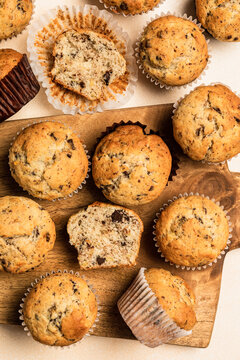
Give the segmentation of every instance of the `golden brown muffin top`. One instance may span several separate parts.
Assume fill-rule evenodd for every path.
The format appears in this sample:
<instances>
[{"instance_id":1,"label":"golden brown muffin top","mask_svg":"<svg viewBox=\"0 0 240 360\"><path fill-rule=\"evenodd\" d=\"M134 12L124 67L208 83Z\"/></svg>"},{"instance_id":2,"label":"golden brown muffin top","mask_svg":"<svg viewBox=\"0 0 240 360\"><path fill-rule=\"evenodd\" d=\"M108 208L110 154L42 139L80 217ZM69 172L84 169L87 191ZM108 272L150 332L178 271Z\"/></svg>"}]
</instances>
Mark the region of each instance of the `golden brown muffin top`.
<instances>
[{"instance_id":1,"label":"golden brown muffin top","mask_svg":"<svg viewBox=\"0 0 240 360\"><path fill-rule=\"evenodd\" d=\"M1 80L17 65L22 58L23 55L20 53L12 49L0 49L0 80Z\"/></svg>"},{"instance_id":2,"label":"golden brown muffin top","mask_svg":"<svg viewBox=\"0 0 240 360\"><path fill-rule=\"evenodd\" d=\"M122 13L126 15L132 14L130 15L140 14L143 12L147 12L147 11L152 9L156 6L157 6L160 1L161 0L103 0L104 4L106 4L109 8L110 6L114 7L112 10L117 13Z\"/></svg>"},{"instance_id":3,"label":"golden brown muffin top","mask_svg":"<svg viewBox=\"0 0 240 360\"><path fill-rule=\"evenodd\" d=\"M67 273L57 273L44 278L35 285L25 299L23 311L24 321L34 339L44 344L59 346L67 346L82 339L92 326L97 316L97 304L95 296L84 280L77 276Z\"/></svg>"},{"instance_id":4,"label":"golden brown muffin top","mask_svg":"<svg viewBox=\"0 0 240 360\"><path fill-rule=\"evenodd\" d=\"M155 294L159 302L162 307L167 313L172 320L181 328L187 330L191 330L196 322L196 315L194 309L195 301L195 297L193 292L186 282L181 277L172 275L170 272L163 269L152 268L145 271L144 274L147 282L149 286Z\"/></svg>"}]
</instances>

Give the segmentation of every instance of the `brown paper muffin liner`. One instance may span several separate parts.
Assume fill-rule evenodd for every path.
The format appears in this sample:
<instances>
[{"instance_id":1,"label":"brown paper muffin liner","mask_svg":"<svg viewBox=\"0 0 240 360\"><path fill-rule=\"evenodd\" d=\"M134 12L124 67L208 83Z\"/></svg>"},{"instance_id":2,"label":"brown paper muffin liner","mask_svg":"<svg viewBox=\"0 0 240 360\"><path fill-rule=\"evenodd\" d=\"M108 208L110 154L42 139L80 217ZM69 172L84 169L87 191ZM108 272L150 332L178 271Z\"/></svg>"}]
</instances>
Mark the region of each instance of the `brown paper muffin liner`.
<instances>
[{"instance_id":1,"label":"brown paper muffin liner","mask_svg":"<svg viewBox=\"0 0 240 360\"><path fill-rule=\"evenodd\" d=\"M57 8L49 10L42 17L37 19L32 23L27 42L27 47L30 54L30 61L34 72L44 87L49 102L57 109L61 110L66 114L80 114L97 112L118 107L126 103L132 96L135 89L137 78L137 68L134 57L128 34L121 29L112 15L104 10L100 11L96 6L85 5L83 4L75 7L59 6ZM106 36L113 41L118 50L125 58L127 65L127 70L124 75L117 79L104 90L102 97L98 100L88 100L82 96L75 93L52 81L50 74L53 64L52 50L56 39L62 32L70 29L86 29L95 31Z\"/></svg>"},{"instance_id":2,"label":"brown paper muffin liner","mask_svg":"<svg viewBox=\"0 0 240 360\"><path fill-rule=\"evenodd\" d=\"M88 286L94 294L96 299L97 305L97 316L95 321L91 328L89 329L88 333L84 335L84 337L80 340L72 344L65 346L53 346L45 344L39 343L41 346L63 351L63 350L71 348L77 345L83 341L86 337L90 336L93 330L96 326L96 324L99 320L100 314L100 309L98 295L97 297L96 292L93 287L85 277L79 274L79 272L75 272L72 270L69 271L65 269L64 271L60 270L48 272L45 274L34 280L24 294L24 298L23 296L22 301L20 304L20 308L18 311L20 315L19 318L24 329L24 330L27 334L27 336L31 336L31 334L27 326L24 321L23 311L24 303L26 299L27 296L38 282L47 277L57 273L63 273L61 274L68 273L74 275L81 278L86 281L86 282Z\"/></svg>"},{"instance_id":3,"label":"brown paper muffin liner","mask_svg":"<svg viewBox=\"0 0 240 360\"><path fill-rule=\"evenodd\" d=\"M154 237L153 239L155 242L155 246L160 254L160 255L164 260L166 262L178 269L195 271L196 270L201 270L205 269L209 266L211 266L224 256L229 248L229 246L231 243L232 234L231 233L233 229L232 228L232 224L230 220L230 216L226 214L228 213L227 212L221 204L220 206L220 202L215 200L214 198L210 199L209 196L206 196L202 194L190 192L189 194L185 192L185 193L175 196L170 200L168 200L168 203L163 204L159 211L156 215L156 217L154 220L153 233ZM217 258L213 261L209 263L202 266L192 267L174 264L166 258L165 257L161 251L157 243L156 232L156 224L160 216L162 211L166 209L170 204L174 202L174 201L183 197L188 197L193 195L200 196L204 198L208 199L212 201L221 208L224 212L228 221L229 229L229 235L226 246L220 253Z\"/></svg>"},{"instance_id":4,"label":"brown paper muffin liner","mask_svg":"<svg viewBox=\"0 0 240 360\"><path fill-rule=\"evenodd\" d=\"M138 121L134 122L130 120L126 122L123 120L118 123L114 123L110 126L107 127L96 140L96 142L95 146L93 150L92 156L94 155L96 148L98 144L103 138L117 129L117 127L121 126L130 125L134 125L138 126L142 128L145 135L150 135L154 134L159 136L165 143L168 147L172 157L172 166L171 171L166 186L166 188L169 184L177 174L177 170L179 169L179 159L177 156L178 150L178 146L176 142L168 136L164 135L165 134L161 135L158 131L151 130L150 128L148 133L144 130L149 126L143 124Z\"/></svg>"},{"instance_id":5,"label":"brown paper muffin liner","mask_svg":"<svg viewBox=\"0 0 240 360\"><path fill-rule=\"evenodd\" d=\"M26 55L24 54L19 62L4 78L0 80L0 122L5 120L17 112L26 104L35 97L39 90L40 86L36 78L33 73L29 63Z\"/></svg>"},{"instance_id":6,"label":"brown paper muffin liner","mask_svg":"<svg viewBox=\"0 0 240 360\"><path fill-rule=\"evenodd\" d=\"M157 298L149 286L144 275L145 268L141 268L137 276L131 285L118 301L117 305L121 315L137 339L143 344L152 348L168 342L174 339L190 335L193 331L187 331L179 327L167 314L159 303Z\"/></svg>"},{"instance_id":7,"label":"brown paper muffin liner","mask_svg":"<svg viewBox=\"0 0 240 360\"><path fill-rule=\"evenodd\" d=\"M32 1L32 5L33 5L31 18L29 22L23 30L19 33L11 36L5 39L0 40L0 43L8 40L14 38L23 33L27 30L28 30L28 28L31 23L36 11L36 0L30 0Z\"/></svg>"},{"instance_id":8,"label":"brown paper muffin liner","mask_svg":"<svg viewBox=\"0 0 240 360\"><path fill-rule=\"evenodd\" d=\"M213 82L207 85L204 83L203 83L199 85L195 88L191 90L183 96L178 99L173 105L173 109L172 120L176 111L179 106L180 102L191 93L199 87L203 86L207 86L222 85L226 87L231 91L237 96L240 97L240 95L232 90L230 87L220 82ZM200 163L212 165L216 165L225 164L225 162L234 158L240 158L240 153L231 158L221 162L211 162L204 160L195 160L191 159L191 160L200 162ZM185 155L188 157L188 155L187 154L183 154ZM181 150L182 152L183 153L183 150Z\"/></svg>"},{"instance_id":9,"label":"brown paper muffin liner","mask_svg":"<svg viewBox=\"0 0 240 360\"><path fill-rule=\"evenodd\" d=\"M143 32L141 32L138 37L137 41L136 42L135 53L136 61L140 70L146 77L148 79L157 86L158 86L162 89L163 88L167 90L172 90L175 88L184 88L184 89L195 84L205 76L206 72L208 69L211 62L211 50L209 47L210 40L206 40L208 47L208 61L206 66L203 70L199 77L187 84L183 85L179 85L171 86L164 83L160 80L147 73L147 71L145 70L140 58L139 51L140 53L140 44ZM192 16L187 16L187 14L186 13L182 15L178 13L172 12L162 12L160 15L158 14L153 17L149 20L147 22L144 27L143 31L151 22L161 17L172 15L178 17L188 20L192 22L196 25L198 26L202 33L206 30L201 26L201 24L197 22L197 19L193 19Z\"/></svg>"},{"instance_id":10,"label":"brown paper muffin liner","mask_svg":"<svg viewBox=\"0 0 240 360\"><path fill-rule=\"evenodd\" d=\"M147 10L149 11L144 11L140 13L136 14L125 14L124 12L120 12L118 11L116 6L109 6L103 2L105 1L103 0L99 0L99 1L104 7L106 9L111 11L115 14L123 15L124 17L140 15L148 13L151 11L153 11L159 8L160 5L164 3L165 0L161 0L154 8Z\"/></svg>"},{"instance_id":11,"label":"brown paper muffin liner","mask_svg":"<svg viewBox=\"0 0 240 360\"><path fill-rule=\"evenodd\" d=\"M86 154L88 161L88 167L87 174L85 178L79 186L78 188L68 195L64 197L58 198L51 200L49 200L53 202L58 201L65 200L72 197L73 195L78 193L83 187L86 183L88 178L89 178L89 174L91 170L91 166L90 157L86 146L82 141L79 134L75 131L67 124L59 121L49 120L41 120L43 121L39 121L33 122L22 128L21 131L18 131L10 144L10 149L13 144L15 140L22 131L27 128L32 126L33 125L40 123L48 122L52 122L62 124L66 127L70 129L77 135L80 140ZM17 183L24 191L27 191L21 185ZM45 200L47 199L43 199L35 197L33 197L39 200ZM9 166L10 168L10 163Z\"/></svg>"}]
</instances>

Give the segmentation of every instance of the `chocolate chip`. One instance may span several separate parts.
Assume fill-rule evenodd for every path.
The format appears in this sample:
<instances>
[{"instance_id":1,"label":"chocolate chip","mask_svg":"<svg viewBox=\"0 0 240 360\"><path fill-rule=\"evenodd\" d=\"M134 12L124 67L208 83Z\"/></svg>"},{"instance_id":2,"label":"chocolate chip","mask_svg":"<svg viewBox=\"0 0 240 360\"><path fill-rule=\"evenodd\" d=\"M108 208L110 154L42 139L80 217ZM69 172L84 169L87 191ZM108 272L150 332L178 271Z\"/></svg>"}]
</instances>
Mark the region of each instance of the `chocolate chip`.
<instances>
[{"instance_id":1,"label":"chocolate chip","mask_svg":"<svg viewBox=\"0 0 240 360\"><path fill-rule=\"evenodd\" d=\"M233 118L235 119L237 123L240 123L240 119L236 117Z\"/></svg>"},{"instance_id":2,"label":"chocolate chip","mask_svg":"<svg viewBox=\"0 0 240 360\"><path fill-rule=\"evenodd\" d=\"M122 222L123 218L123 213L121 211L117 210L115 210L112 214L111 216L112 220L112 222Z\"/></svg>"},{"instance_id":3,"label":"chocolate chip","mask_svg":"<svg viewBox=\"0 0 240 360\"><path fill-rule=\"evenodd\" d=\"M228 38L226 39L231 39L233 37L230 35L226 37Z\"/></svg>"},{"instance_id":4,"label":"chocolate chip","mask_svg":"<svg viewBox=\"0 0 240 360\"><path fill-rule=\"evenodd\" d=\"M99 256L97 256L96 260L98 264L98 265L102 265L106 260L106 258L103 258Z\"/></svg>"},{"instance_id":5,"label":"chocolate chip","mask_svg":"<svg viewBox=\"0 0 240 360\"><path fill-rule=\"evenodd\" d=\"M37 227L35 233L36 235L37 238L40 234L38 228Z\"/></svg>"},{"instance_id":6,"label":"chocolate chip","mask_svg":"<svg viewBox=\"0 0 240 360\"><path fill-rule=\"evenodd\" d=\"M60 185L59 188L61 191L63 189L63 185Z\"/></svg>"},{"instance_id":7,"label":"chocolate chip","mask_svg":"<svg viewBox=\"0 0 240 360\"><path fill-rule=\"evenodd\" d=\"M207 209L204 207L203 206L204 213L207 214Z\"/></svg>"},{"instance_id":8,"label":"chocolate chip","mask_svg":"<svg viewBox=\"0 0 240 360\"><path fill-rule=\"evenodd\" d=\"M35 314L35 319L38 320L39 320L39 318L37 314Z\"/></svg>"},{"instance_id":9,"label":"chocolate chip","mask_svg":"<svg viewBox=\"0 0 240 360\"><path fill-rule=\"evenodd\" d=\"M56 141L57 141L57 137L53 134L55 133L51 133L50 136L51 137Z\"/></svg>"},{"instance_id":10,"label":"chocolate chip","mask_svg":"<svg viewBox=\"0 0 240 360\"><path fill-rule=\"evenodd\" d=\"M105 71L107 72L103 75L103 79L106 85L108 86L109 84L110 79L112 72L112 70L108 71Z\"/></svg>"},{"instance_id":11,"label":"chocolate chip","mask_svg":"<svg viewBox=\"0 0 240 360\"><path fill-rule=\"evenodd\" d=\"M213 110L214 110L220 114L222 114L221 110L217 107L218 108L214 108L213 106Z\"/></svg>"},{"instance_id":12,"label":"chocolate chip","mask_svg":"<svg viewBox=\"0 0 240 360\"><path fill-rule=\"evenodd\" d=\"M72 139L68 139L67 141L70 145L72 149L72 150L76 150L76 148Z\"/></svg>"},{"instance_id":13,"label":"chocolate chip","mask_svg":"<svg viewBox=\"0 0 240 360\"><path fill-rule=\"evenodd\" d=\"M198 128L195 132L196 136L199 136L201 131L201 128Z\"/></svg>"},{"instance_id":14,"label":"chocolate chip","mask_svg":"<svg viewBox=\"0 0 240 360\"><path fill-rule=\"evenodd\" d=\"M4 266L6 263L5 259L2 259L1 262Z\"/></svg>"},{"instance_id":15,"label":"chocolate chip","mask_svg":"<svg viewBox=\"0 0 240 360\"><path fill-rule=\"evenodd\" d=\"M157 32L157 36L158 38L162 38L162 32L163 34L162 30Z\"/></svg>"},{"instance_id":16,"label":"chocolate chip","mask_svg":"<svg viewBox=\"0 0 240 360\"><path fill-rule=\"evenodd\" d=\"M236 37L232 40L237 41L238 41L238 37Z\"/></svg>"},{"instance_id":17,"label":"chocolate chip","mask_svg":"<svg viewBox=\"0 0 240 360\"><path fill-rule=\"evenodd\" d=\"M130 173L126 171L124 171L123 174L125 177L129 178L129 175Z\"/></svg>"},{"instance_id":18,"label":"chocolate chip","mask_svg":"<svg viewBox=\"0 0 240 360\"><path fill-rule=\"evenodd\" d=\"M67 156L69 158L73 157L72 156L72 154L68 153Z\"/></svg>"},{"instance_id":19,"label":"chocolate chip","mask_svg":"<svg viewBox=\"0 0 240 360\"><path fill-rule=\"evenodd\" d=\"M56 154L54 154L52 158L53 162L56 158Z\"/></svg>"},{"instance_id":20,"label":"chocolate chip","mask_svg":"<svg viewBox=\"0 0 240 360\"><path fill-rule=\"evenodd\" d=\"M105 225L107 223L104 221L102 221L102 225Z\"/></svg>"},{"instance_id":21,"label":"chocolate chip","mask_svg":"<svg viewBox=\"0 0 240 360\"><path fill-rule=\"evenodd\" d=\"M87 87L86 86L84 82L82 80L80 83L80 87L83 88Z\"/></svg>"},{"instance_id":22,"label":"chocolate chip","mask_svg":"<svg viewBox=\"0 0 240 360\"><path fill-rule=\"evenodd\" d=\"M122 11L127 11L128 10L128 6L125 2L121 2L120 6L119 6Z\"/></svg>"},{"instance_id":23,"label":"chocolate chip","mask_svg":"<svg viewBox=\"0 0 240 360\"><path fill-rule=\"evenodd\" d=\"M159 325L160 321L161 320L157 320L152 324L157 325Z\"/></svg>"},{"instance_id":24,"label":"chocolate chip","mask_svg":"<svg viewBox=\"0 0 240 360\"><path fill-rule=\"evenodd\" d=\"M49 242L50 240L50 235L47 231L46 236L46 241Z\"/></svg>"},{"instance_id":25,"label":"chocolate chip","mask_svg":"<svg viewBox=\"0 0 240 360\"><path fill-rule=\"evenodd\" d=\"M153 191L154 187L155 186L151 186L149 189L149 191Z\"/></svg>"},{"instance_id":26,"label":"chocolate chip","mask_svg":"<svg viewBox=\"0 0 240 360\"><path fill-rule=\"evenodd\" d=\"M121 246L124 246L122 247L126 246L126 242L121 242Z\"/></svg>"}]
</instances>

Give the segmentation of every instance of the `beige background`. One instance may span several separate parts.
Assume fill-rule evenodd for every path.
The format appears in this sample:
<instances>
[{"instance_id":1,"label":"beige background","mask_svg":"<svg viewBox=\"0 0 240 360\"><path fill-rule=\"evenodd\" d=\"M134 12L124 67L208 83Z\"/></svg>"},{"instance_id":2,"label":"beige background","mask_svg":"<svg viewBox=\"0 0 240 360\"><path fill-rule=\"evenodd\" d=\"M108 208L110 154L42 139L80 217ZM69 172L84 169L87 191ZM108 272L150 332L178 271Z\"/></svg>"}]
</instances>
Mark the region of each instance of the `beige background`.
<instances>
[{"instance_id":1,"label":"beige background","mask_svg":"<svg viewBox=\"0 0 240 360\"><path fill-rule=\"evenodd\" d=\"M200 359L215 360L229 359L234 360L240 360L239 342L240 326L240 250L236 250L227 254L225 260L219 304L211 343L207 349L198 349L165 345L155 349L148 349L136 341L90 337L70 349L60 350L52 349L37 343L27 336L21 327L0 325L0 360L18 360L47 359L51 360L57 357L58 360L79 358L89 360L131 359L146 360L160 359L196 360ZM212 56L211 64L204 78L197 82L197 86L203 83L221 82L231 87L233 91L240 93L240 69L239 65L240 53L240 44L222 43L211 38L210 45ZM166 0L156 11L140 16L124 18L120 16L114 15L130 36L133 44L148 19L162 12L177 12L181 14L186 13L195 17L194 6L194 0ZM146 80L140 73L139 80L135 94L125 107L139 106L162 103L174 102L181 96L187 93L190 89L175 89L171 91L161 90ZM11 119L18 119L61 114L56 110L48 103L43 88L38 95ZM36 0L36 17L59 4L77 5L81 0ZM1 42L0 48L10 47L26 53L26 42L28 30L16 38ZM233 159L229 165L232 171L240 171L240 159ZM97 0L93 1L82 1L82 3L98 5L102 10L103 6Z\"/></svg>"}]
</instances>

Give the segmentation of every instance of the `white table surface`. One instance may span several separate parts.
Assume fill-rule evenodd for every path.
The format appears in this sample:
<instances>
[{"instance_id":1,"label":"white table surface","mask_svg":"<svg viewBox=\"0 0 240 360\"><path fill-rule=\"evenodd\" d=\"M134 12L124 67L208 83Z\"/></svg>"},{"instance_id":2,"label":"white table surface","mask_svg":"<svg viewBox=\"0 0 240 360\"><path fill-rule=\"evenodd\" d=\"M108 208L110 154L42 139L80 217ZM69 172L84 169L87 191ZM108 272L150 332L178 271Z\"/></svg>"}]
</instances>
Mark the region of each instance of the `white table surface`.
<instances>
[{"instance_id":1,"label":"white table surface","mask_svg":"<svg viewBox=\"0 0 240 360\"><path fill-rule=\"evenodd\" d=\"M0 325L0 360L28 360L32 359L51 360L57 356L58 360L79 358L87 360L108 360L112 359L117 360L151 360L160 359L196 360L200 359L215 360L229 359L234 360L240 360L239 342L240 326L240 250L234 250L226 255L224 265L219 303L212 337L209 347L205 349L200 349L169 345L163 345L154 349L149 349L136 341L95 337L91 337L71 348L62 350L53 349L40 344L27 337L21 326L14 326ZM211 63L207 72L203 79L198 81L196 85L204 83L221 82L231 87L233 91L240 94L240 68L239 64L240 54L240 43L222 43L209 37L212 56ZM121 25L129 34L134 44L138 35L141 31L147 20L157 14L168 11L182 14L186 13L195 17L194 0L167 0L157 10L145 15L125 18L120 16L114 15ZM180 97L191 89L175 89L171 91L161 90L146 80L144 76L139 73L139 79L134 96L125 107L140 106L174 102ZM62 114L53 108L48 102L43 89L41 89L38 95L15 115L10 120ZM40 16L49 9L61 4L76 5L80 3L86 3L104 8L97 0L84 1L76 0L36 0L36 16ZM0 42L0 48L13 48L22 52L26 52L26 42L28 31L26 30L16 38ZM232 159L229 164L230 170L240 172L240 159Z\"/></svg>"}]
</instances>

